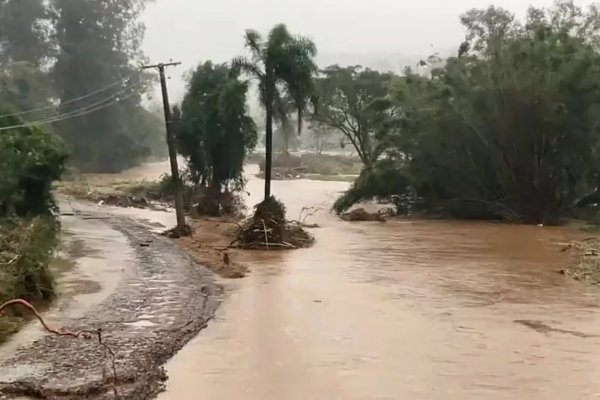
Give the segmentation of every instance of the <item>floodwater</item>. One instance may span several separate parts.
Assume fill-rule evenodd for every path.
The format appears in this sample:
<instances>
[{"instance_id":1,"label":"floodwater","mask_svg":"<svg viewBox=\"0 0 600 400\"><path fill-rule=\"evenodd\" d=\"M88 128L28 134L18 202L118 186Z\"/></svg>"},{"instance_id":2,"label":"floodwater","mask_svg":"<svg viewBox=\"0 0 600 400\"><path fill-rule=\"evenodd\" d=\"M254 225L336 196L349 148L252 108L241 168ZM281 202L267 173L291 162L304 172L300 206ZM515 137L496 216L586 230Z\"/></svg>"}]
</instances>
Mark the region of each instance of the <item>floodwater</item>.
<instances>
[{"instance_id":1,"label":"floodwater","mask_svg":"<svg viewBox=\"0 0 600 400\"><path fill-rule=\"evenodd\" d=\"M345 223L327 212L335 198L347 187L347 183L300 180L273 182L273 192L287 204L289 218L298 219L304 206L319 209L307 222L322 225L313 231L318 241L313 248L291 252L253 253L249 256L252 272L246 279L222 281L227 293L214 321L168 363L167 390L159 400L215 400L366 400L529 399L533 400L600 399L600 299L598 290L566 278L557 272L570 262L568 254L559 251L564 243L582 234L563 228L546 228L486 223L403 220L384 223ZM130 177L154 179L167 170L167 164L162 163L135 170ZM249 178L249 206L261 200L262 181ZM175 223L172 214L162 213L163 224ZM137 217L152 219L160 214L141 211Z\"/></svg>"},{"instance_id":2,"label":"floodwater","mask_svg":"<svg viewBox=\"0 0 600 400\"><path fill-rule=\"evenodd\" d=\"M321 209L307 221L323 226L313 231L318 243L310 249L281 253L253 253L249 257L253 272L243 280L223 282L228 292L214 322L169 362L167 390L159 400L211 399L222 400L427 399L600 399L600 299L597 290L567 279L557 272L570 262L567 254L560 251L564 243L582 234L565 229L483 223L408 220L380 223L344 223L328 213L328 208L347 183L302 181L274 181L273 190L288 206L288 217L297 219L303 207L316 207ZM251 205L261 200L262 181L250 177L248 187ZM148 168L148 178L158 175L158 164Z\"/></svg>"}]
</instances>

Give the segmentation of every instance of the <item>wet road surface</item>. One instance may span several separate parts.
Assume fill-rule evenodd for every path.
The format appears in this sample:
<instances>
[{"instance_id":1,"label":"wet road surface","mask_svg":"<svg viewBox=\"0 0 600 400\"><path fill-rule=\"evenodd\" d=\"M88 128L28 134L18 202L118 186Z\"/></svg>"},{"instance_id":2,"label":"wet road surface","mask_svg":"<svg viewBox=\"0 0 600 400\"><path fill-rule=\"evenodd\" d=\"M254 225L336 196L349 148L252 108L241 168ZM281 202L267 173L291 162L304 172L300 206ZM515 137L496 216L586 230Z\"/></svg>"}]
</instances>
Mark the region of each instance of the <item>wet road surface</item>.
<instances>
[{"instance_id":1,"label":"wet road surface","mask_svg":"<svg viewBox=\"0 0 600 400\"><path fill-rule=\"evenodd\" d=\"M61 326L64 320L80 317L107 297L116 289L124 268L124 263L133 258L133 251L122 234L114 230L100 218L78 217L74 215L82 205L75 207L72 202L61 199L61 211L66 214L61 217L62 241L62 248L52 266L56 279L57 299L47 311L43 312L44 318L50 326ZM0 361L14 354L18 349L34 342L46 333L37 321L32 321L0 347Z\"/></svg>"}]
</instances>

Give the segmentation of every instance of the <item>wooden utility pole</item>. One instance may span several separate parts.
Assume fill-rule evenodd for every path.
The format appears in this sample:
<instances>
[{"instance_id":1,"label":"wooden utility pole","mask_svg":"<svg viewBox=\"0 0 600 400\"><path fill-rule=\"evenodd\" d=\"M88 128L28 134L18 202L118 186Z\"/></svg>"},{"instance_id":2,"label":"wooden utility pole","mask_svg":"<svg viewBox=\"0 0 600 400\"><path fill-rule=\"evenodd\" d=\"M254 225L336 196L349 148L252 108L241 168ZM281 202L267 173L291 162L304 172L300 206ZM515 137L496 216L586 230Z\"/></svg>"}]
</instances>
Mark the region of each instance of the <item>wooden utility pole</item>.
<instances>
[{"instance_id":1,"label":"wooden utility pole","mask_svg":"<svg viewBox=\"0 0 600 400\"><path fill-rule=\"evenodd\" d=\"M172 130L172 120L165 74L165 67L176 66L181 62L170 62L170 63L142 66L143 69L157 69L159 72L161 85L166 127L166 139L168 148L171 170L172 178L175 184L175 206L177 222L177 228L180 233L185 232L186 225L183 202L183 187L179 173L176 146L174 134Z\"/></svg>"}]
</instances>

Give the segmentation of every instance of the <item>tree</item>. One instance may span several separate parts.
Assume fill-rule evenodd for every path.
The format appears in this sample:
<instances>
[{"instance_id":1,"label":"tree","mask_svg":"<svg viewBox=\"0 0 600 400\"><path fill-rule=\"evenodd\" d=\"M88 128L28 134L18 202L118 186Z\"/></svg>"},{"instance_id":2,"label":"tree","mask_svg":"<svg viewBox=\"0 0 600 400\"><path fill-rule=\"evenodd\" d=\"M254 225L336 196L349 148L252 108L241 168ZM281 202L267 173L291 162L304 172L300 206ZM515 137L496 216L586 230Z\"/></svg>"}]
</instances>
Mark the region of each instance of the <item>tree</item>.
<instances>
[{"instance_id":1,"label":"tree","mask_svg":"<svg viewBox=\"0 0 600 400\"><path fill-rule=\"evenodd\" d=\"M51 52L50 17L46 2L39 0L24 1L20 0L0 0L0 88L3 104L17 111L28 110L48 106L51 95L51 83L47 73L42 67L50 61ZM49 113L34 113L26 116L32 119L44 118Z\"/></svg>"},{"instance_id":2,"label":"tree","mask_svg":"<svg viewBox=\"0 0 600 400\"><path fill-rule=\"evenodd\" d=\"M176 108L173 113L174 127L177 139L179 152L186 158L191 175L196 184L206 185L218 192L233 185L239 188L243 185L243 166L246 154L256 146L257 136L256 127L251 117L247 114L246 103L248 84L239 80L239 71L233 70L226 64L213 65L210 61L199 65L190 78L187 91L180 109Z\"/></svg>"},{"instance_id":3,"label":"tree","mask_svg":"<svg viewBox=\"0 0 600 400\"><path fill-rule=\"evenodd\" d=\"M422 207L428 210L442 210L458 216L503 218L531 223L555 223L574 208L578 202L596 191L599 171L600 120L597 111L600 106L600 57L593 38L598 36L600 26L591 31L589 23L597 13L593 9L589 15L567 3L560 3L556 8L549 10L531 9L524 24L514 20L507 11L493 9L469 12L463 19L468 29L468 44L461 47L460 57L452 59L428 81L412 76L408 77L395 95L407 115L401 149L408 157L407 168Z\"/></svg>"},{"instance_id":4,"label":"tree","mask_svg":"<svg viewBox=\"0 0 600 400\"><path fill-rule=\"evenodd\" d=\"M35 126L0 130L0 218L14 215L25 216L47 215L56 210L52 194L52 183L61 177L68 154L62 141L52 134L43 131ZM15 116L0 117L0 128L22 125L25 121ZM7 109L0 107L0 115L7 115Z\"/></svg>"},{"instance_id":5,"label":"tree","mask_svg":"<svg viewBox=\"0 0 600 400\"><path fill-rule=\"evenodd\" d=\"M274 122L278 125L274 132L273 147L283 154L288 154L291 145L295 145L300 141L296 139L296 134L293 122L289 117L295 110L295 105L292 99L287 95L275 102L275 107L273 113Z\"/></svg>"},{"instance_id":6,"label":"tree","mask_svg":"<svg viewBox=\"0 0 600 400\"><path fill-rule=\"evenodd\" d=\"M66 120L58 125L58 130L72 148L73 161L80 167L87 170L105 172L117 171L137 164L149 151L140 144L145 133L138 130L133 122L140 112L141 94L144 90L145 77L136 66L145 60L140 50L144 26L137 19L145 4L144 0L121 1L117 0L96 1L92 0L53 0L58 57L52 71L57 93L62 102L60 109L61 113L68 113L87 107L94 112ZM95 92L104 88L109 89L71 104L65 104L65 101Z\"/></svg>"},{"instance_id":7,"label":"tree","mask_svg":"<svg viewBox=\"0 0 600 400\"><path fill-rule=\"evenodd\" d=\"M318 97L315 113L313 118L317 125L327 129L333 129L343 133L345 137L354 147L365 167L370 168L381 156L387 148L386 138L390 131L389 121L396 116L397 111L390 102L385 99L389 92L389 87L396 75L389 73L381 73L358 66L348 67L340 67L336 65L327 68L321 72L321 76L316 82Z\"/></svg>"},{"instance_id":8,"label":"tree","mask_svg":"<svg viewBox=\"0 0 600 400\"><path fill-rule=\"evenodd\" d=\"M316 54L316 48L313 42L304 37L291 35L284 24L274 26L265 41L257 31L247 30L245 37L245 46L251 53L250 58L242 57L234 59L233 66L248 74L258 81L261 102L266 112L266 156L265 179L265 201L271 196L271 181L273 146L273 122L275 110L283 108L278 106L283 102L286 96L291 99L297 112L298 134L302 129L303 115L313 91L313 73L317 71L313 59Z\"/></svg>"},{"instance_id":9,"label":"tree","mask_svg":"<svg viewBox=\"0 0 600 400\"><path fill-rule=\"evenodd\" d=\"M409 72L393 82L388 99L401 111L400 129L392 130L384 157L372 171L366 171L347 194L335 205L342 210L357 201L380 197L400 199L412 210L465 218L499 218L528 223L554 224L582 205L597 202L600 165L600 67L598 10L593 6L586 12L569 2L560 2L552 10L530 8L526 21L521 22L504 10L491 7L485 10L469 11L463 18L468 40L460 46L458 56L451 58L440 68L433 70L429 78Z\"/></svg>"},{"instance_id":10,"label":"tree","mask_svg":"<svg viewBox=\"0 0 600 400\"><path fill-rule=\"evenodd\" d=\"M50 101L53 96L53 89L47 73L30 63L25 61L21 62L11 62L3 68L0 68L0 93L2 93L2 102L16 112L23 112L27 110L37 110L35 111L22 114L23 118L30 120L39 120L47 118L53 115L54 109Z\"/></svg>"},{"instance_id":11,"label":"tree","mask_svg":"<svg viewBox=\"0 0 600 400\"><path fill-rule=\"evenodd\" d=\"M49 30L49 12L46 1L41 0L0 0L0 65L6 65L11 62L26 62L36 67L41 66L49 55L51 48Z\"/></svg>"}]
</instances>

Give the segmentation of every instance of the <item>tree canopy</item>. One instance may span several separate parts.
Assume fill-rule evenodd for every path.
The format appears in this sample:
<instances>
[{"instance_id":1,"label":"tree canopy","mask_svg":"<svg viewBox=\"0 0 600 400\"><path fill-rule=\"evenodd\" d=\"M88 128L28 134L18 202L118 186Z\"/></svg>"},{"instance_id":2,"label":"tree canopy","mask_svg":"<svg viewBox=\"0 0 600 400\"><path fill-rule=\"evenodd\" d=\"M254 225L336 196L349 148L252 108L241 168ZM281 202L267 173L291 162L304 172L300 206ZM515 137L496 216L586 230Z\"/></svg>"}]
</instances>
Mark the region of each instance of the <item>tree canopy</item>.
<instances>
[{"instance_id":1,"label":"tree canopy","mask_svg":"<svg viewBox=\"0 0 600 400\"><path fill-rule=\"evenodd\" d=\"M157 143L164 142L164 125L141 106L141 95L147 90L149 79L140 72L139 67L145 59L140 49L145 26L138 20L147 0L120 1L70 0L0 0L0 87L3 105L20 113L25 120L33 122L43 121L45 126L63 137L72 151L71 162L81 169L93 171L117 171L136 164L158 148Z\"/></svg>"},{"instance_id":2,"label":"tree canopy","mask_svg":"<svg viewBox=\"0 0 600 400\"><path fill-rule=\"evenodd\" d=\"M215 64L207 62L198 66L190 78L187 91L180 109L174 111L174 122L179 152L186 158L191 175L196 184L200 183L221 190L234 183L239 187L243 182L243 166L246 154L256 146L257 136L256 127L251 117L247 114L246 103L248 84L239 79L239 71L233 70L226 64Z\"/></svg>"},{"instance_id":3,"label":"tree canopy","mask_svg":"<svg viewBox=\"0 0 600 400\"><path fill-rule=\"evenodd\" d=\"M239 57L233 60L233 66L257 80L259 88L260 100L266 112L266 157L265 180L265 200L271 196L271 179L273 144L273 121L275 117L285 121L287 116L286 99L290 99L297 113L298 133L302 130L303 117L308 103L313 93L313 75L316 70L316 66L313 60L316 54L316 48L313 42L305 37L292 35L284 24L273 27L265 40L257 31L247 30L245 37L245 45L250 53L250 57Z\"/></svg>"},{"instance_id":4,"label":"tree canopy","mask_svg":"<svg viewBox=\"0 0 600 400\"><path fill-rule=\"evenodd\" d=\"M521 22L507 11L493 7L468 12L461 18L467 30L467 41L460 46L457 57L449 58L443 67L433 71L431 77L424 77L410 72L394 81L389 97L400 112L401 126L394 133L385 159L393 157L396 173L409 178L409 185L398 185L397 195L410 196L412 209L463 217L502 218L531 223L554 223L573 211L582 200L596 194L598 182L600 123L600 58L597 39L600 27L597 23L598 10L592 6L587 12L569 3L560 3L550 10L531 8L525 21ZM340 202L340 209L347 207L349 202ZM376 197L377 191L370 191L371 197ZM382 192L389 194L387 186Z\"/></svg>"},{"instance_id":5,"label":"tree canopy","mask_svg":"<svg viewBox=\"0 0 600 400\"><path fill-rule=\"evenodd\" d=\"M117 171L137 164L139 160L148 155L148 149L140 145L140 139L144 133L139 131L134 120L139 116L140 103L144 85L144 77L138 69L144 59L139 51L144 27L136 20L144 5L144 0L124 1L54 0L56 38L59 54L53 68L53 78L56 83L57 93L62 102L88 94L117 82L123 82L110 90L72 104L62 104L59 110L64 114L86 106L94 108L101 102L95 112L67 120L59 125L58 130L71 146L74 160L84 169L98 171Z\"/></svg>"},{"instance_id":6,"label":"tree canopy","mask_svg":"<svg viewBox=\"0 0 600 400\"><path fill-rule=\"evenodd\" d=\"M316 80L317 94L317 100L316 109L313 117L315 122L323 128L336 130L344 134L345 138L354 148L365 166L370 167L376 162L387 148L386 138L392 129L388 124L397 112L390 101L386 99L389 92L389 86L396 75L389 73L383 73L358 66L342 67L333 65L320 72L321 76Z\"/></svg>"},{"instance_id":7,"label":"tree canopy","mask_svg":"<svg viewBox=\"0 0 600 400\"><path fill-rule=\"evenodd\" d=\"M50 33L48 22L50 12L45 1L41 0L0 0L0 65L5 66L11 62L27 62L37 67L41 65L50 55L51 50Z\"/></svg>"},{"instance_id":8,"label":"tree canopy","mask_svg":"<svg viewBox=\"0 0 600 400\"><path fill-rule=\"evenodd\" d=\"M0 217L39 215L49 214L55 207L51 189L53 181L58 180L62 174L68 154L64 145L59 138L36 127L25 127L0 131ZM0 129L23 124L23 120L14 116L0 117ZM7 115L7 109L0 107L0 115Z\"/></svg>"}]
</instances>

